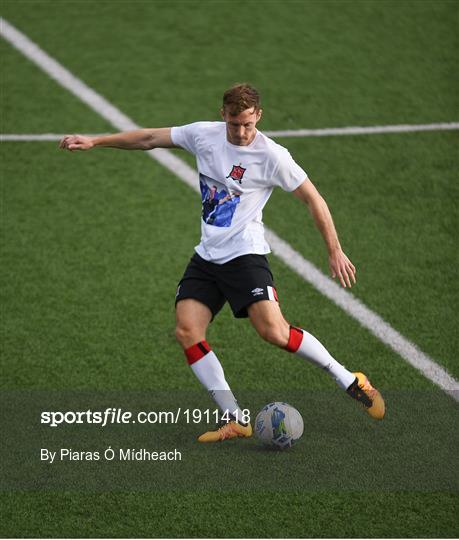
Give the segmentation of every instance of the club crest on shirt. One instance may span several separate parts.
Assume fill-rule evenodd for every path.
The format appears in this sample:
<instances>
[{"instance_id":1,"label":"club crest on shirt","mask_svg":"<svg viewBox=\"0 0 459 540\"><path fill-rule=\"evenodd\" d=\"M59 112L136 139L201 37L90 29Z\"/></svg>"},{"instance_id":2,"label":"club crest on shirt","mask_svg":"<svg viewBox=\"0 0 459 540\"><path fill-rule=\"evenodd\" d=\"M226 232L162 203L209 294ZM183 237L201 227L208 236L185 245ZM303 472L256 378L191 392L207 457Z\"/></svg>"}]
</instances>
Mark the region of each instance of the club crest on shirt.
<instances>
[{"instance_id":1,"label":"club crest on shirt","mask_svg":"<svg viewBox=\"0 0 459 540\"><path fill-rule=\"evenodd\" d=\"M238 181L241 185L242 183L242 179L244 174L247 168L243 168L240 164L238 165L233 165L231 172L229 174L226 178L232 178L234 181Z\"/></svg>"}]
</instances>

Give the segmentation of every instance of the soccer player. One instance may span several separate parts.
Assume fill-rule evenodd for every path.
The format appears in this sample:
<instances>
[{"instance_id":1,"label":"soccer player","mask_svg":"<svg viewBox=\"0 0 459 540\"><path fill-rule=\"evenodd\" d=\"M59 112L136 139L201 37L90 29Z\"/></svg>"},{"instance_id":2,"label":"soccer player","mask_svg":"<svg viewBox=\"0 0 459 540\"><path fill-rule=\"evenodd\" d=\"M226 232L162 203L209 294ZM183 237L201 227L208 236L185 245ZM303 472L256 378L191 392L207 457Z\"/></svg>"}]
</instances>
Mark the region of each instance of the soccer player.
<instances>
[{"instance_id":1,"label":"soccer player","mask_svg":"<svg viewBox=\"0 0 459 540\"><path fill-rule=\"evenodd\" d=\"M176 336L195 375L212 396L221 410L230 414L230 421L218 429L204 433L197 439L202 442L214 442L237 437L250 437L252 431L227 382L217 355L206 341L206 329L227 300L236 318L248 317L259 335L269 343L301 357L326 371L348 395L361 403L374 419L383 419L385 409L383 398L362 372L352 373L336 360L318 340L305 330L290 325L284 318L278 303L272 274L265 255L271 251L264 237L262 211L275 186L291 193L307 205L328 249L331 275L347 288L355 284L355 267L342 250L328 206L304 171L293 159L288 151L256 129L262 115L259 93L250 84L236 84L224 93L221 112L222 122L198 122L178 127L142 129L105 136L90 137L78 135L65 136L60 143L60 148L73 150L88 150L95 147L111 147L126 150L181 147L196 156L203 206L201 225L201 238L178 286L176 296Z\"/></svg>"}]
</instances>

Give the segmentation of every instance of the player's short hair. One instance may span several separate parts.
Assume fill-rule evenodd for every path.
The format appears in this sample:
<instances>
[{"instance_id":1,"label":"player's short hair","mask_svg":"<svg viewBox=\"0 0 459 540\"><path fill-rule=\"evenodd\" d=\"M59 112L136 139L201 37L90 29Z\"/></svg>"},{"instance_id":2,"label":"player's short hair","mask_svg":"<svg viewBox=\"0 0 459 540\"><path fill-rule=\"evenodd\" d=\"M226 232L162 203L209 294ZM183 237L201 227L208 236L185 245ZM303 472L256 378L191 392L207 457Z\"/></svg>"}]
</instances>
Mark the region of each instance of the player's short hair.
<instances>
[{"instance_id":1,"label":"player's short hair","mask_svg":"<svg viewBox=\"0 0 459 540\"><path fill-rule=\"evenodd\" d=\"M251 85L247 83L239 83L226 90L223 96L223 108L225 112L229 112L230 116L236 116L242 112L253 107L256 112L260 109L260 96L257 90Z\"/></svg>"}]
</instances>

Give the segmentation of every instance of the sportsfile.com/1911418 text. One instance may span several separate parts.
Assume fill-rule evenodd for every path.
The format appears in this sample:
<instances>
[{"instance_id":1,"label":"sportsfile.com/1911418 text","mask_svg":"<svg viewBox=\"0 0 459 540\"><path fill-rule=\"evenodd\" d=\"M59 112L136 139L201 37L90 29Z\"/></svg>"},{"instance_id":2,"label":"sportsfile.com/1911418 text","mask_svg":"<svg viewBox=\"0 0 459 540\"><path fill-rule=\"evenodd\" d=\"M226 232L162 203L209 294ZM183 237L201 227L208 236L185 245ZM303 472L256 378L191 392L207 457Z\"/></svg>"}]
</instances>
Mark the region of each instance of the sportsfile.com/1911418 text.
<instances>
[{"instance_id":1,"label":"sportsfile.com/1911418 text","mask_svg":"<svg viewBox=\"0 0 459 540\"><path fill-rule=\"evenodd\" d=\"M242 411L242 418L237 410L233 412L228 410L223 413L217 409L183 409L179 407L174 411L141 411L136 413L118 408L109 407L102 411L89 409L85 411L42 411L40 417L40 423L52 427L57 427L62 424L66 425L71 424L94 424L104 427L108 425L121 424L176 424L180 422L197 424L202 422L209 423L217 423L221 421L227 422L234 419L238 422L246 423L250 422L250 412L247 408Z\"/></svg>"}]
</instances>

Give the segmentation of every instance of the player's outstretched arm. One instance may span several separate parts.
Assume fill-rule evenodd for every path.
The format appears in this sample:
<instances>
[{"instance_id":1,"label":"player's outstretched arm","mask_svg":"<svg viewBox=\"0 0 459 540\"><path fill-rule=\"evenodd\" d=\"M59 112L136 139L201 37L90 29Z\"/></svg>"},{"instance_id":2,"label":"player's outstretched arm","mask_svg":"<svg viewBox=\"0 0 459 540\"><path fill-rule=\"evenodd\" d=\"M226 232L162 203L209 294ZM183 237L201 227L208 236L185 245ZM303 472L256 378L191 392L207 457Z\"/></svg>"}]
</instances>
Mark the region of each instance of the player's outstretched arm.
<instances>
[{"instance_id":1,"label":"player's outstretched arm","mask_svg":"<svg viewBox=\"0 0 459 540\"><path fill-rule=\"evenodd\" d=\"M171 137L171 128L147 128L137 130L117 133L112 135L105 135L92 137L80 135L67 135L60 141L59 148L72 151L77 150L88 150L98 146L103 147L109 147L128 150L147 150L155 148L169 148L174 147Z\"/></svg>"},{"instance_id":2,"label":"player's outstretched arm","mask_svg":"<svg viewBox=\"0 0 459 540\"><path fill-rule=\"evenodd\" d=\"M355 277L356 271L355 267L342 250L328 205L310 180L306 179L293 193L308 206L315 222L327 246L329 257L330 272L333 278L337 277L343 287L350 287L357 282Z\"/></svg>"}]
</instances>

